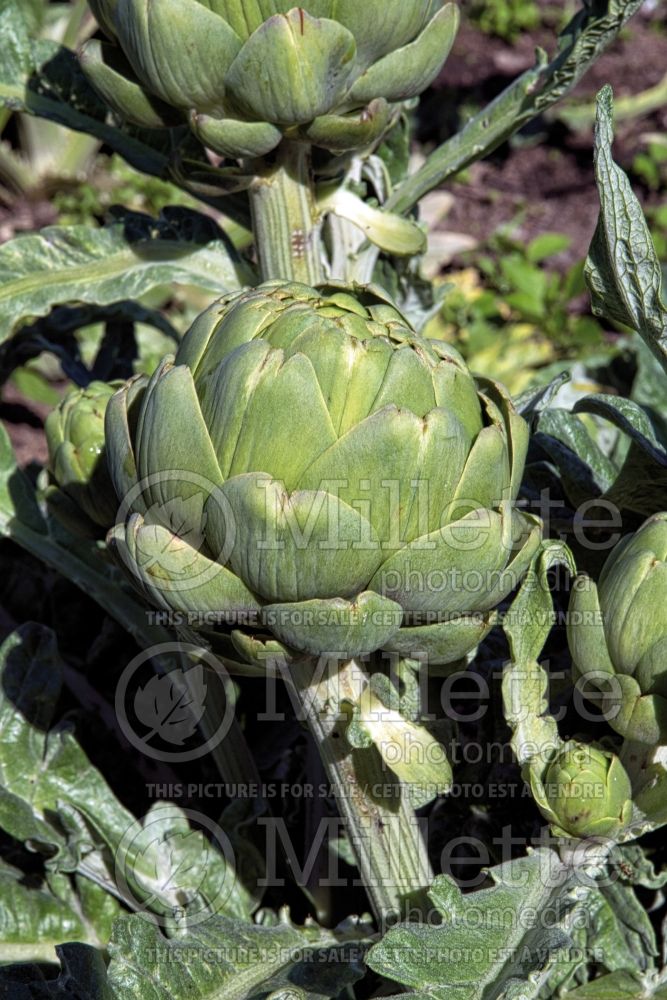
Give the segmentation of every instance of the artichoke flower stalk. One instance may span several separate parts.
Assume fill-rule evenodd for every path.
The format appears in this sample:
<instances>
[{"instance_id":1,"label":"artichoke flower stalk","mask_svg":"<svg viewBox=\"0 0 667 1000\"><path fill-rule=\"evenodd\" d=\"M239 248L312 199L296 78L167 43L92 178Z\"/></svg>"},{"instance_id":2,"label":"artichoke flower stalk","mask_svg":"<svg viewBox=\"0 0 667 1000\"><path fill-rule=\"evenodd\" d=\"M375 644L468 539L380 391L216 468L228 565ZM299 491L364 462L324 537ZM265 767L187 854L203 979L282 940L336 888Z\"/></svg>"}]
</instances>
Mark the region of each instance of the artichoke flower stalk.
<instances>
[{"instance_id":1,"label":"artichoke flower stalk","mask_svg":"<svg viewBox=\"0 0 667 1000\"><path fill-rule=\"evenodd\" d=\"M324 279L321 233L323 221L318 212L312 168L311 151L309 144L283 140L276 153L275 163L258 167L259 171L254 178L249 190L253 229L260 273L263 278L280 277L303 282L309 285L319 285Z\"/></svg>"},{"instance_id":2,"label":"artichoke flower stalk","mask_svg":"<svg viewBox=\"0 0 667 1000\"><path fill-rule=\"evenodd\" d=\"M92 10L110 42L89 41L80 53L83 70L106 103L124 120L144 128L167 129L186 124L212 152L242 165L233 175L246 178L249 189L262 277L318 283L322 280L322 247L311 165L311 151L314 147L335 157L374 150L398 119L406 102L421 94L437 76L453 44L458 25L458 7L443 0L309 0L298 6L283 0L89 0Z\"/></svg>"},{"instance_id":3,"label":"artichoke flower stalk","mask_svg":"<svg viewBox=\"0 0 667 1000\"><path fill-rule=\"evenodd\" d=\"M487 380L474 380L459 354L447 345L419 337L381 291L270 282L223 298L195 321L174 358L166 358L151 378L133 379L111 398L106 415L106 446L110 471L120 503L118 522L109 534L110 547L134 584L152 605L179 613L206 630L206 638L231 671L262 673L270 659L281 663L304 702L313 701L307 717L317 739L379 913L401 912L412 892L425 886L423 851L405 797L379 803L370 792L373 783L354 777L359 756L371 759L376 748L354 750L338 725L347 704L358 705L365 683L362 660L384 652L405 659L421 654L436 666L454 665L474 649L495 624L497 606L522 579L541 541L541 522L514 509L526 452L529 431L503 388ZM414 882L406 887L386 845L390 835L409 847ZM328 683L317 681L316 666L325 657L339 664ZM344 765L352 791L340 777ZM370 726L381 741L381 727Z\"/></svg>"}]
</instances>

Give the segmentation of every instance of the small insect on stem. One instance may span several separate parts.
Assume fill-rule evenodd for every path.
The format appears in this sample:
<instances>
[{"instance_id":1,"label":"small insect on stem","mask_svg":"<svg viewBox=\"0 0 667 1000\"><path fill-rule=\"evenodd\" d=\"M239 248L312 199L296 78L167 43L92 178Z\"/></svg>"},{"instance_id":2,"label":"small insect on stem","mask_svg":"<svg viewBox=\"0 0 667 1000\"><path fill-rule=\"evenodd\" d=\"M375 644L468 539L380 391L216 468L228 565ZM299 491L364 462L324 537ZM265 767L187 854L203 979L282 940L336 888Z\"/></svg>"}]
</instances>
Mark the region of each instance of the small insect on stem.
<instances>
[{"instance_id":1,"label":"small insect on stem","mask_svg":"<svg viewBox=\"0 0 667 1000\"><path fill-rule=\"evenodd\" d=\"M299 7L299 13L301 33L302 37L304 34L305 24L304 9L301 7Z\"/></svg>"},{"instance_id":2,"label":"small insect on stem","mask_svg":"<svg viewBox=\"0 0 667 1000\"><path fill-rule=\"evenodd\" d=\"M300 259L304 256L307 246L307 238L305 233L302 229L293 230L292 237L292 254L295 259Z\"/></svg>"}]
</instances>

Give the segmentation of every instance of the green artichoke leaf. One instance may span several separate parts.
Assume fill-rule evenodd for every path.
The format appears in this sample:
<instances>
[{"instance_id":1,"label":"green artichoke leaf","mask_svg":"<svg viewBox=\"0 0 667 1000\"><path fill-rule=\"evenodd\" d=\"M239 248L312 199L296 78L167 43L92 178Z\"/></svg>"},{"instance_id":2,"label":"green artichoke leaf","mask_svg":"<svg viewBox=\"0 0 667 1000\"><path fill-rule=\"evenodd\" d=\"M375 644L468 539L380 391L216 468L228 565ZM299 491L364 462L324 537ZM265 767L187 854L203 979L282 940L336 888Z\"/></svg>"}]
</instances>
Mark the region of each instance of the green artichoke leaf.
<instances>
[{"instance_id":1,"label":"green artichoke leaf","mask_svg":"<svg viewBox=\"0 0 667 1000\"><path fill-rule=\"evenodd\" d=\"M459 8L453 3L447 3L435 15L417 38L403 47L396 48L370 67L352 86L349 96L351 100L365 103L380 96L393 103L407 100L420 94L433 82L450 52L458 30L459 22Z\"/></svg>"},{"instance_id":2,"label":"green artichoke leaf","mask_svg":"<svg viewBox=\"0 0 667 1000\"><path fill-rule=\"evenodd\" d=\"M617 674L615 679L616 691L603 697L602 705L605 716L611 726L628 739L650 745L664 744L667 731L667 698L662 694L645 694L636 678L622 674ZM660 667L664 669L664 658L660 663Z\"/></svg>"},{"instance_id":3,"label":"green artichoke leaf","mask_svg":"<svg viewBox=\"0 0 667 1000\"><path fill-rule=\"evenodd\" d=\"M231 640L234 648L247 664L257 667L263 677L280 665L289 664L298 654L269 635L251 635L239 629L234 629L231 633Z\"/></svg>"},{"instance_id":4,"label":"green artichoke leaf","mask_svg":"<svg viewBox=\"0 0 667 1000\"><path fill-rule=\"evenodd\" d=\"M96 20L105 33L111 38L115 37L114 22L115 11L118 4L118 0L89 0L89 6Z\"/></svg>"},{"instance_id":5,"label":"green artichoke leaf","mask_svg":"<svg viewBox=\"0 0 667 1000\"><path fill-rule=\"evenodd\" d=\"M641 336L665 371L667 371L667 311L662 300L662 270L642 208L625 173L615 162L612 155L613 127L613 94L609 84L598 92L595 132L595 168L600 201L600 214L585 266L585 275L591 294L593 313L630 327Z\"/></svg>"},{"instance_id":6,"label":"green artichoke leaf","mask_svg":"<svg viewBox=\"0 0 667 1000\"><path fill-rule=\"evenodd\" d=\"M205 146L224 157L240 159L264 156L276 148L283 136L279 129L267 122L247 122L229 117L215 118L208 115L192 112L190 116L191 129L197 137Z\"/></svg>"},{"instance_id":7,"label":"green artichoke leaf","mask_svg":"<svg viewBox=\"0 0 667 1000\"><path fill-rule=\"evenodd\" d=\"M479 508L493 508L509 497L509 489L511 478L506 434L496 425L484 428L479 434L467 458L465 466L459 479L457 488L446 515L446 522L452 522Z\"/></svg>"},{"instance_id":8,"label":"green artichoke leaf","mask_svg":"<svg viewBox=\"0 0 667 1000\"><path fill-rule=\"evenodd\" d=\"M581 574L574 581L571 594L567 624L568 642L577 672L581 675L596 673L612 676L615 671L608 649L604 629L604 621L600 605L598 589L595 583L585 574Z\"/></svg>"},{"instance_id":9,"label":"green artichoke leaf","mask_svg":"<svg viewBox=\"0 0 667 1000\"><path fill-rule=\"evenodd\" d=\"M445 794L451 789L453 777L452 769L443 746L434 739L425 727L407 719L397 709L387 707L374 693L370 684L363 691L355 710L356 728L364 730L380 754L384 762L404 785L413 808L419 808L429 803L438 795Z\"/></svg>"},{"instance_id":10,"label":"green artichoke leaf","mask_svg":"<svg viewBox=\"0 0 667 1000\"><path fill-rule=\"evenodd\" d=\"M199 0L224 19L244 42L267 20L275 15L286 13L295 6L293 0ZM312 14L311 5L307 3L302 6Z\"/></svg>"},{"instance_id":11,"label":"green artichoke leaf","mask_svg":"<svg viewBox=\"0 0 667 1000\"><path fill-rule=\"evenodd\" d=\"M294 8L287 13L268 18L250 37L236 57L226 76L226 85L230 99L242 117L288 126L303 124L330 111L338 105L347 87L356 51L355 39L346 28L333 20L313 18L302 8Z\"/></svg>"},{"instance_id":12,"label":"green artichoke leaf","mask_svg":"<svg viewBox=\"0 0 667 1000\"><path fill-rule=\"evenodd\" d=\"M224 506L214 503L210 510L208 536L214 551L222 551L232 531L233 544L228 562L236 574L268 602L297 602L313 598L353 597L364 588L382 560L382 552L368 521L357 511L326 490L288 493L282 485L263 473L234 476L222 488L228 519L221 515Z\"/></svg>"},{"instance_id":13,"label":"green artichoke leaf","mask_svg":"<svg viewBox=\"0 0 667 1000\"><path fill-rule=\"evenodd\" d=\"M160 506L167 512L170 504L196 496L205 497L222 485L223 478L199 404L191 372L186 366L173 366L173 358L168 356L156 370L146 390L137 422L136 439L137 471L144 501L158 519Z\"/></svg>"},{"instance_id":14,"label":"green artichoke leaf","mask_svg":"<svg viewBox=\"0 0 667 1000\"><path fill-rule=\"evenodd\" d=\"M291 349L305 353L311 360L336 434L339 438L368 416L370 408L377 399L394 355L392 347L385 339L375 338L365 341L349 336L351 319L346 317L338 322L318 320L304 327L304 331L294 339ZM275 325L278 331L282 325L280 318ZM272 341L276 331L272 327Z\"/></svg>"},{"instance_id":15,"label":"green artichoke leaf","mask_svg":"<svg viewBox=\"0 0 667 1000\"><path fill-rule=\"evenodd\" d=\"M470 377L467 367L457 352L452 356L441 349L445 346L437 342L431 342L440 361L432 372L437 407L453 410L464 427L471 443L483 428L481 407L474 381Z\"/></svg>"},{"instance_id":16,"label":"green artichoke leaf","mask_svg":"<svg viewBox=\"0 0 667 1000\"><path fill-rule=\"evenodd\" d=\"M373 100L362 110L354 113L341 115L331 114L319 116L301 130L302 136L313 144L339 154L372 146L384 135L391 121L391 110L386 100L381 98Z\"/></svg>"},{"instance_id":17,"label":"green artichoke leaf","mask_svg":"<svg viewBox=\"0 0 667 1000\"><path fill-rule=\"evenodd\" d=\"M350 658L371 652L383 647L399 629L402 621L402 610L400 605L373 592L362 592L353 602L338 598L327 600L313 600L295 603L279 603L265 606L262 611L262 620L281 641L298 650L317 656L325 652Z\"/></svg>"},{"instance_id":18,"label":"green artichoke leaf","mask_svg":"<svg viewBox=\"0 0 667 1000\"><path fill-rule=\"evenodd\" d=\"M372 524L375 534L386 550L400 548L406 542L406 531L415 520L423 519L424 502L416 508L414 481L426 480L429 498L438 499L437 485L445 484L449 473L441 461L438 469L436 454L442 455L443 442L451 448L452 466L456 465L463 443L459 438L439 437L437 431L451 430L454 422L448 422L445 411L433 410L425 421L407 410L392 405L384 407L363 420L322 453L306 470L299 481L299 489L319 490L322 483L345 479L338 492L340 499L352 506L356 506ZM424 472L424 466L432 475L433 483Z\"/></svg>"},{"instance_id":19,"label":"green artichoke leaf","mask_svg":"<svg viewBox=\"0 0 667 1000\"><path fill-rule=\"evenodd\" d=\"M100 450L96 450L98 458L98 469L86 474L80 463L81 452L79 447L70 441L65 441L57 449L50 460L54 478L75 507L80 509L93 523L106 527L113 523L117 505L115 498L109 488L108 478L106 474L105 459ZM55 509L53 492L50 496L51 508Z\"/></svg>"},{"instance_id":20,"label":"green artichoke leaf","mask_svg":"<svg viewBox=\"0 0 667 1000\"><path fill-rule=\"evenodd\" d=\"M368 409L369 413L376 412L393 404L399 408L408 410L420 418L426 418L436 405L433 377L433 368L424 363L424 358L414 344L406 343L391 352L384 377L375 394ZM452 414L452 426L449 434L454 437L458 432L463 438L466 453L470 444L457 417Z\"/></svg>"},{"instance_id":21,"label":"green artichoke leaf","mask_svg":"<svg viewBox=\"0 0 667 1000\"><path fill-rule=\"evenodd\" d=\"M454 495L458 480L465 466L469 444L465 431L454 412L437 408L432 410L423 418L419 453L415 454L410 479L405 482L403 491L406 495L400 504L398 525L401 537L408 543L441 527L446 510L446 498Z\"/></svg>"},{"instance_id":22,"label":"green artichoke leaf","mask_svg":"<svg viewBox=\"0 0 667 1000\"><path fill-rule=\"evenodd\" d=\"M199 111L222 111L225 92L225 75L241 47L241 41L225 21L196 0L161 0L157 3L146 0L118 0L114 24L122 47L138 77L149 90L171 105L185 109L195 108Z\"/></svg>"},{"instance_id":23,"label":"green artichoke leaf","mask_svg":"<svg viewBox=\"0 0 667 1000\"><path fill-rule=\"evenodd\" d=\"M98 524L88 516L82 504L73 499L55 485L50 484L41 492L41 496L45 502L49 511L64 528L73 536L92 540L98 538L100 533Z\"/></svg>"},{"instance_id":24,"label":"green artichoke leaf","mask_svg":"<svg viewBox=\"0 0 667 1000\"><path fill-rule=\"evenodd\" d=\"M489 610L491 588L508 573L506 568L511 547L512 513L504 508L499 513L485 509L474 511L455 523L417 539L389 557L371 580L370 588L398 602L406 612L457 614Z\"/></svg>"},{"instance_id":25,"label":"green artichoke leaf","mask_svg":"<svg viewBox=\"0 0 667 1000\"><path fill-rule=\"evenodd\" d=\"M429 625L413 626L403 626L383 648L389 652L395 652L403 656L418 656L423 659L428 668L446 666L455 669L457 664L488 635L497 620L497 611L455 616L450 620Z\"/></svg>"},{"instance_id":26,"label":"green artichoke leaf","mask_svg":"<svg viewBox=\"0 0 667 1000\"><path fill-rule=\"evenodd\" d=\"M108 535L108 544L118 563L132 581L154 605L186 614L248 615L259 611L260 605L255 596L234 573L205 555L192 545L160 524L145 523L141 515L133 514L125 525L116 525Z\"/></svg>"},{"instance_id":27,"label":"green artichoke leaf","mask_svg":"<svg viewBox=\"0 0 667 1000\"><path fill-rule=\"evenodd\" d=\"M405 45L417 36L427 22L433 8L433 0L388 0L367 0L361 3L356 0L310 0L304 6L312 13L322 17L329 17L344 25L355 37L357 48L357 66L363 69L394 50ZM441 0L435 0L437 6L441 6Z\"/></svg>"},{"instance_id":28,"label":"green artichoke leaf","mask_svg":"<svg viewBox=\"0 0 667 1000\"><path fill-rule=\"evenodd\" d=\"M633 801L638 811L654 826L664 825L667 821L667 771L664 746L646 748L646 753L638 759L639 775L636 766L632 768L633 780Z\"/></svg>"},{"instance_id":29,"label":"green artichoke leaf","mask_svg":"<svg viewBox=\"0 0 667 1000\"><path fill-rule=\"evenodd\" d=\"M629 674L634 673L638 662L664 632L664 626L659 616L663 612L667 590L667 564L659 551L655 551L644 529L620 554L606 571L599 584L600 602L604 610L606 636L609 647L612 651L616 671ZM651 628L650 623L660 621L658 628ZM665 527L667 517L661 526ZM632 614L627 613L632 607Z\"/></svg>"},{"instance_id":30,"label":"green artichoke leaf","mask_svg":"<svg viewBox=\"0 0 667 1000\"><path fill-rule=\"evenodd\" d=\"M507 428L510 458L510 493L513 498L518 495L528 450L530 435L530 430L527 422L517 411L507 390L499 383L492 380L477 376L476 381L483 388L485 396L493 402L501 414L504 425Z\"/></svg>"},{"instance_id":31,"label":"green artichoke leaf","mask_svg":"<svg viewBox=\"0 0 667 1000\"><path fill-rule=\"evenodd\" d=\"M183 123L183 115L142 88L135 76L130 65L116 46L93 39L82 47L79 58L80 64L87 78L100 96L121 119L149 129L162 129Z\"/></svg>"},{"instance_id":32,"label":"green artichoke leaf","mask_svg":"<svg viewBox=\"0 0 667 1000\"><path fill-rule=\"evenodd\" d=\"M642 655L637 664L635 675L642 690L658 694L663 698L667 698L667 633L656 640Z\"/></svg>"},{"instance_id":33,"label":"green artichoke leaf","mask_svg":"<svg viewBox=\"0 0 667 1000\"><path fill-rule=\"evenodd\" d=\"M108 466L117 497L122 501L132 491L132 512L145 513L146 507L140 492L136 488L138 480L133 442L138 412L148 381L147 375L140 375L130 380L118 389L108 403L105 415L105 435Z\"/></svg>"},{"instance_id":34,"label":"green artichoke leaf","mask_svg":"<svg viewBox=\"0 0 667 1000\"><path fill-rule=\"evenodd\" d=\"M198 379L202 379L216 368L221 361L238 347L251 341L275 318L275 309L265 294L258 290L253 292L246 289L228 294L217 300L196 319L181 342L176 357L176 364L186 364ZM219 330L223 316L225 320L223 337ZM245 308L250 300L253 308Z\"/></svg>"},{"instance_id":35,"label":"green artichoke leaf","mask_svg":"<svg viewBox=\"0 0 667 1000\"><path fill-rule=\"evenodd\" d=\"M289 491L297 488L302 472L337 439L311 361L301 353L286 358L281 350L268 350L265 342L255 341L226 358L206 383L202 410L219 454L223 475L227 478L249 472L265 472L282 481ZM298 421L299 440L297 449L294 439L295 427L294 416L307 413L308 419Z\"/></svg>"},{"instance_id":36,"label":"green artichoke leaf","mask_svg":"<svg viewBox=\"0 0 667 1000\"><path fill-rule=\"evenodd\" d=\"M514 510L512 515L515 535L514 550L514 555L503 573L498 576L496 582L490 587L487 600L489 608L500 604L520 583L538 551L542 540L543 528L542 522L538 517Z\"/></svg>"},{"instance_id":37,"label":"green artichoke leaf","mask_svg":"<svg viewBox=\"0 0 667 1000\"><path fill-rule=\"evenodd\" d=\"M427 244L426 234L415 222L371 205L346 188L339 188L318 204L321 212L331 212L335 215L352 222L363 230L369 240L385 252L398 256L414 256L425 252Z\"/></svg>"}]
</instances>

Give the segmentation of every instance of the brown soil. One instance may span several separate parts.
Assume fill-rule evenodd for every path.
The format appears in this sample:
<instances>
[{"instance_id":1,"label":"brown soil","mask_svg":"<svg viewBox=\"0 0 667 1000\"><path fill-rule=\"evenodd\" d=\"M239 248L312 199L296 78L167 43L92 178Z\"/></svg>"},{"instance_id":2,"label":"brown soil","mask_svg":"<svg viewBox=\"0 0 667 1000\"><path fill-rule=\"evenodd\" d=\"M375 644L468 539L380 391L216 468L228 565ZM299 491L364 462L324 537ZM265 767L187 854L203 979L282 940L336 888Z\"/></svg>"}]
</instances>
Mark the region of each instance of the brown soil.
<instances>
[{"instance_id":1,"label":"brown soil","mask_svg":"<svg viewBox=\"0 0 667 1000\"><path fill-rule=\"evenodd\" d=\"M566 266L586 255L597 217L598 205L592 162L593 135L590 127L573 133L551 115L547 121L538 121L483 162L474 165L465 183L448 184L457 199L445 223L447 229L466 232L483 241L500 227L510 225L515 238L527 241L548 230L566 233L572 240L571 248L556 262ZM479 33L464 22L452 53L434 89L421 120L423 132L429 117L437 123L429 138L442 142L458 123L449 121L443 108L459 105L462 97L480 107L506 87L516 75L534 64L534 47L537 43L553 53L553 36L546 33L525 37L512 45ZM572 94L575 99L591 99L604 83L611 83L617 97L636 94L658 83L667 68L667 17L637 14L616 44L590 70ZM667 107L653 114L618 123L614 156L627 170L642 147L641 134L648 131L667 132ZM652 203L656 198L635 183L635 190L645 203Z\"/></svg>"},{"instance_id":2,"label":"brown soil","mask_svg":"<svg viewBox=\"0 0 667 1000\"><path fill-rule=\"evenodd\" d=\"M27 198L20 198L9 207L0 206L0 244L5 242L24 232L34 231L56 222L57 214L54 207L48 200L34 200Z\"/></svg>"}]
</instances>

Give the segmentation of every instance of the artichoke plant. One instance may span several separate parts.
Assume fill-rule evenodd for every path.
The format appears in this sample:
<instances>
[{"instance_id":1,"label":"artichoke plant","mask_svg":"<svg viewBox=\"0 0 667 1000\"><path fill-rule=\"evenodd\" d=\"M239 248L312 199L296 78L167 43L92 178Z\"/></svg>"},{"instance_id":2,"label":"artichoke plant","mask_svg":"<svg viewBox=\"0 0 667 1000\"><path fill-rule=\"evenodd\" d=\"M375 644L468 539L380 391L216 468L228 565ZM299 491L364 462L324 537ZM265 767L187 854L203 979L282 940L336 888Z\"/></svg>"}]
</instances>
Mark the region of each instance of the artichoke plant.
<instances>
[{"instance_id":1,"label":"artichoke plant","mask_svg":"<svg viewBox=\"0 0 667 1000\"><path fill-rule=\"evenodd\" d=\"M420 94L435 78L448 54L458 27L458 8L441 0L310 0L299 6L280 0L91 0L91 9L117 47L93 41L83 51L83 67L95 87L112 107L129 121L153 129L187 121L206 145L225 156L240 158L265 156L287 135L337 152L364 147L377 140L391 122L397 105Z\"/></svg>"},{"instance_id":2,"label":"artichoke plant","mask_svg":"<svg viewBox=\"0 0 667 1000\"><path fill-rule=\"evenodd\" d=\"M104 423L107 404L122 382L106 383L94 380L85 388L72 390L47 417L45 428L49 454L49 471L51 481L45 492L46 501L54 513L68 529L77 534L94 535L113 525L118 505L115 497L104 454Z\"/></svg>"},{"instance_id":3,"label":"artichoke plant","mask_svg":"<svg viewBox=\"0 0 667 1000\"><path fill-rule=\"evenodd\" d=\"M166 358L148 382L144 377L119 389L108 407L106 426L109 466L121 505L121 517L109 537L113 549L153 604L184 613L223 615L288 648L314 655L330 650L349 658L382 648L404 654L423 650L432 663L453 663L475 646L494 623L493 609L517 585L540 542L541 522L512 509L523 468L529 430L502 388L491 381L473 379L458 353L447 345L421 338L379 292L270 282L223 298L196 320L174 357ZM249 640L241 627L232 632L236 654L247 655Z\"/></svg>"},{"instance_id":4,"label":"artichoke plant","mask_svg":"<svg viewBox=\"0 0 667 1000\"><path fill-rule=\"evenodd\" d=\"M534 799L544 817L549 821L556 835L580 838L596 836L614 837L629 824L632 813L631 782L619 758L612 752L570 740L559 749L544 768L533 762L529 769L529 778Z\"/></svg>"},{"instance_id":5,"label":"artichoke plant","mask_svg":"<svg viewBox=\"0 0 667 1000\"><path fill-rule=\"evenodd\" d=\"M568 618L568 637L576 675L586 681L584 692L590 696L595 694L610 725L625 738L647 744L667 744L667 513L658 513L647 520L637 532L624 538L611 552L603 568L598 585L585 576L578 577L572 592Z\"/></svg>"}]
</instances>

